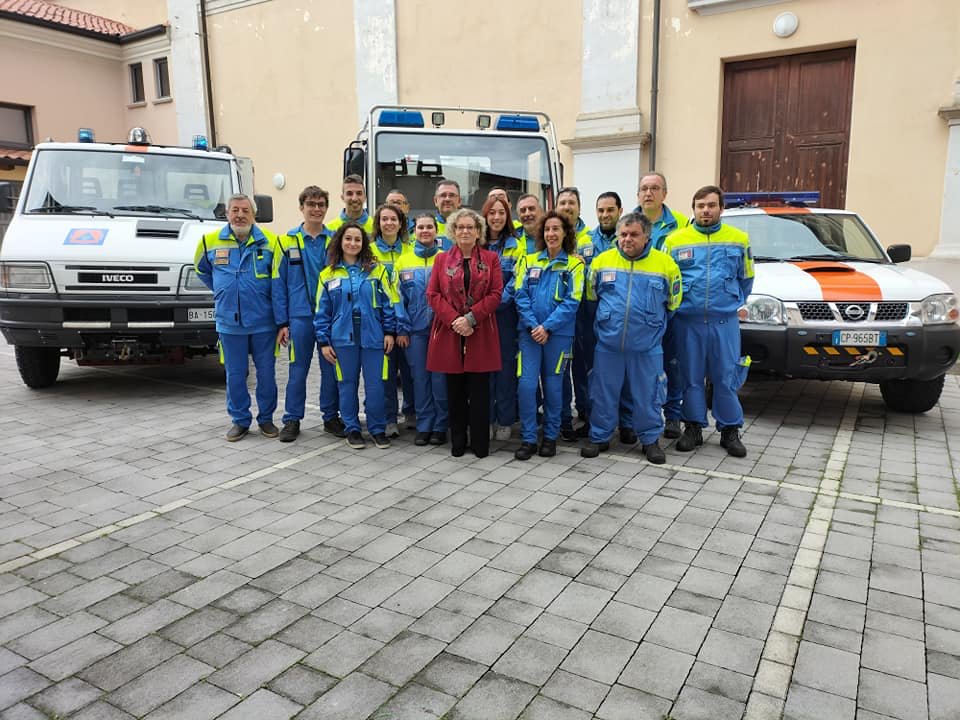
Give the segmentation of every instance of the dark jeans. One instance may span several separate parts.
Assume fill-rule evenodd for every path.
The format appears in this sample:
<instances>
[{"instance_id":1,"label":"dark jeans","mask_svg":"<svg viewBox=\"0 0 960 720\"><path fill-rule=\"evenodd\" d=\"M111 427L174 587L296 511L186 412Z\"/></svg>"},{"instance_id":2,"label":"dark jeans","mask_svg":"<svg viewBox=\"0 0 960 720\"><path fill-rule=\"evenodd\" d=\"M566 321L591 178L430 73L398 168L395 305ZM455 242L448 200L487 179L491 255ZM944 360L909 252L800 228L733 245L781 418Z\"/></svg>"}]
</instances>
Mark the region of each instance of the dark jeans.
<instances>
[{"instance_id":1,"label":"dark jeans","mask_svg":"<svg viewBox=\"0 0 960 720\"><path fill-rule=\"evenodd\" d=\"M462 454L467 444L467 430L469 426L471 448L477 457L486 457L489 452L489 393L490 373L463 373L459 374L447 374L448 405L449 413L449 426L451 433L452 454Z\"/></svg>"}]
</instances>

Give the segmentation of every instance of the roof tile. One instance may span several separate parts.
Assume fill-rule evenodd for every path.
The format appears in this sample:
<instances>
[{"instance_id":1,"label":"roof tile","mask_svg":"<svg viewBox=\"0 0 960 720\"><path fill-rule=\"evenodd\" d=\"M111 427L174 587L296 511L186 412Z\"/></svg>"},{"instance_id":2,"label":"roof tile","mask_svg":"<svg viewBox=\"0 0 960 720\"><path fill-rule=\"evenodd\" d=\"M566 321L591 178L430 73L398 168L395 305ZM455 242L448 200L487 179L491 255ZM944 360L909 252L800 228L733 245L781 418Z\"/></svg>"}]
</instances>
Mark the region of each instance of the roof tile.
<instances>
[{"instance_id":1,"label":"roof tile","mask_svg":"<svg viewBox=\"0 0 960 720\"><path fill-rule=\"evenodd\" d=\"M109 36L121 36L135 31L136 29L126 24L97 15L56 4L47 0L0 0L0 11L51 22L68 28L85 30Z\"/></svg>"}]
</instances>

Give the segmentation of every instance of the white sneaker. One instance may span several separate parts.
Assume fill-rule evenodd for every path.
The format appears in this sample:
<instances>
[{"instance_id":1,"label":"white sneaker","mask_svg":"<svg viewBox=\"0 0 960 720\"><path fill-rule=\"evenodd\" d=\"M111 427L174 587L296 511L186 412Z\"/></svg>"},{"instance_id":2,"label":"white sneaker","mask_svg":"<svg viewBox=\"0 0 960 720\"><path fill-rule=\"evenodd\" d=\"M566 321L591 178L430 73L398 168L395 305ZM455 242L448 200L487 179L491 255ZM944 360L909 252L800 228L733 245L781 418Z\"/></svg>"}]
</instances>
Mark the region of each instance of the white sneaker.
<instances>
[{"instance_id":1,"label":"white sneaker","mask_svg":"<svg viewBox=\"0 0 960 720\"><path fill-rule=\"evenodd\" d=\"M397 423L387 423L385 430L385 435L389 438L398 438L400 433Z\"/></svg>"},{"instance_id":2,"label":"white sneaker","mask_svg":"<svg viewBox=\"0 0 960 720\"><path fill-rule=\"evenodd\" d=\"M509 426L498 426L495 432L495 439L499 441L506 441L510 440L511 436L512 428Z\"/></svg>"}]
</instances>

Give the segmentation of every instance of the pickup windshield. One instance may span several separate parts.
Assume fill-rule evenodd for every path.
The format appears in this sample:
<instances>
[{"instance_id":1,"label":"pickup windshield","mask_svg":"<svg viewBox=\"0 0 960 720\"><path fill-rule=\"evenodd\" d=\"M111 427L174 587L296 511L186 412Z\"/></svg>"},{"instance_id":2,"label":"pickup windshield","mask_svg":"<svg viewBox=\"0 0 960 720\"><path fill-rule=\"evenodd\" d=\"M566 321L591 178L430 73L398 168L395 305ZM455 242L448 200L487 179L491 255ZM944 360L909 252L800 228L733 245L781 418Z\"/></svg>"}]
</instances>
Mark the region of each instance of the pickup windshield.
<instances>
[{"instance_id":1,"label":"pickup windshield","mask_svg":"<svg viewBox=\"0 0 960 720\"><path fill-rule=\"evenodd\" d=\"M214 219L216 206L226 203L232 193L230 161L223 159L157 153L68 149L39 149L26 193L24 212L41 214L78 214L147 215Z\"/></svg>"},{"instance_id":2,"label":"pickup windshield","mask_svg":"<svg viewBox=\"0 0 960 720\"><path fill-rule=\"evenodd\" d=\"M810 260L832 260L878 262L888 262L885 255L875 239L857 215L848 213L827 214L799 212L779 214L756 213L746 214L728 214L723 216L723 221L748 233L753 255L759 261Z\"/></svg>"},{"instance_id":3,"label":"pickup windshield","mask_svg":"<svg viewBox=\"0 0 960 720\"><path fill-rule=\"evenodd\" d=\"M376 139L376 204L382 203L390 190L395 188L406 194L412 213L435 210L433 199L436 184L439 179L455 180L460 184L462 206L480 210L490 189L495 186L505 187L514 209L520 194L529 193L538 197L543 207L547 207L552 183L548 144L541 136L508 136L492 134L473 135L469 134L397 132L378 132Z\"/></svg>"}]
</instances>

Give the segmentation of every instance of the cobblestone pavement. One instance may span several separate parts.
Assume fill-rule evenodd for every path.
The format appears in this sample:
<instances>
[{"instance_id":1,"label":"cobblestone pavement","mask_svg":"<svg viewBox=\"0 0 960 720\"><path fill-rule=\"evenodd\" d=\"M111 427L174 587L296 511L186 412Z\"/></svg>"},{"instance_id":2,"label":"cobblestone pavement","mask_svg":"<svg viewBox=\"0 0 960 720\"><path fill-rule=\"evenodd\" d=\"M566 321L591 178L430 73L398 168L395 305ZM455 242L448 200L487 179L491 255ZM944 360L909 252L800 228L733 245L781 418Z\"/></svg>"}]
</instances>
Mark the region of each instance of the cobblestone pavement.
<instances>
[{"instance_id":1,"label":"cobblestone pavement","mask_svg":"<svg viewBox=\"0 0 960 720\"><path fill-rule=\"evenodd\" d=\"M450 458L448 448L416 449L407 438L387 450L352 451L319 430L314 407L297 442L286 446L256 435L228 445L220 369L208 360L170 368L64 368L57 387L33 392L20 385L9 346L0 348L0 424L3 439L0 473L0 719L224 718L533 720L754 719L864 720L960 717L960 514L955 467L960 466L960 376L949 375L941 407L921 417L887 414L874 386L801 382L751 382L745 389L747 459L727 458L712 432L696 454L668 453L668 466L651 467L635 449L616 446L596 460L583 460L572 446L550 460L513 461L514 442L484 460Z\"/></svg>"}]
</instances>

